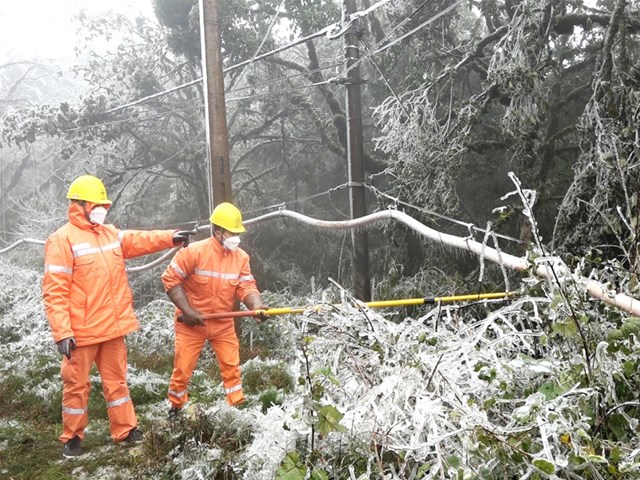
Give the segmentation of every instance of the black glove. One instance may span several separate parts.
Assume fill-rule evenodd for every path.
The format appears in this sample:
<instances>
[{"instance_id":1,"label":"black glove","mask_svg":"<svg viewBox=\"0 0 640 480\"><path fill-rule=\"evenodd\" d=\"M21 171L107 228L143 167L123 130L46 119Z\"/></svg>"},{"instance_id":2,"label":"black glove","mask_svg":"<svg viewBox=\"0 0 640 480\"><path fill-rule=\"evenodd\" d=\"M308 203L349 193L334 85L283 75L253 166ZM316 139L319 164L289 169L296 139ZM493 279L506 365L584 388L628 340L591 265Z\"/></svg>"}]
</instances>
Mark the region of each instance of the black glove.
<instances>
[{"instance_id":1,"label":"black glove","mask_svg":"<svg viewBox=\"0 0 640 480\"><path fill-rule=\"evenodd\" d=\"M57 348L59 353L66 356L69 360L71 357L71 353L76 347L76 342L74 337L69 337L57 342Z\"/></svg>"},{"instance_id":2,"label":"black glove","mask_svg":"<svg viewBox=\"0 0 640 480\"><path fill-rule=\"evenodd\" d=\"M179 244L182 244L183 248L188 246L190 242L190 236L198 233L194 230L184 231L185 230L180 230L173 233L173 243L175 247Z\"/></svg>"}]
</instances>

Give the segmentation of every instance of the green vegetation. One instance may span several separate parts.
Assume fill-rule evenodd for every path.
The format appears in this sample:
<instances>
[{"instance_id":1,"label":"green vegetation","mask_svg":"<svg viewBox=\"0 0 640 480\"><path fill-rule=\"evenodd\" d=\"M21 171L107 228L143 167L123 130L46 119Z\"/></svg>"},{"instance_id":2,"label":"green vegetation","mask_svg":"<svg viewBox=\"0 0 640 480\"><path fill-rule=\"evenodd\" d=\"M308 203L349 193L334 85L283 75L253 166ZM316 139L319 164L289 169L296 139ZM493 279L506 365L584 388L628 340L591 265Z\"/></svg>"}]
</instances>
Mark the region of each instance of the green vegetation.
<instances>
[{"instance_id":1,"label":"green vegetation","mask_svg":"<svg viewBox=\"0 0 640 480\"><path fill-rule=\"evenodd\" d=\"M198 369L190 386L192 406L173 423L166 419L166 393L173 356L171 351L145 359L135 348L130 351L130 360L136 361L136 369L130 377L135 377L130 390L146 439L142 446L130 448L115 445L110 439L104 399L98 377L94 376L89 405L90 423L83 446L85 454L78 459L66 460L62 458L62 446L57 439L60 433L61 389L58 366L5 377L0 380L0 477L18 480L73 479L81 472L88 478L128 479L133 478L174 478L181 469L180 465L172 465L170 459L178 455L186 459L205 449L216 449L221 455L208 465L212 472L227 472L211 478L243 478L233 475L234 456L252 440L252 427L250 417L244 417L241 410L234 410L224 406L224 396L217 386L221 379L211 364L205 372ZM293 382L283 363L265 364L254 362L247 367L244 382L249 398L245 410L255 407L265 412L272 406L283 402L280 392L291 392ZM162 374L165 383L160 391L135 380L138 375ZM40 382L51 382L56 385L51 396L44 399L31 392L29 387ZM211 361L211 355L205 355L204 367ZM55 363L58 358L48 357L47 363ZM208 412L207 406L218 405Z\"/></svg>"},{"instance_id":2,"label":"green vegetation","mask_svg":"<svg viewBox=\"0 0 640 480\"><path fill-rule=\"evenodd\" d=\"M255 356L242 362L243 383L247 400L239 409L226 406L214 354L206 345L190 385L190 405L175 420L169 421L166 394L172 361L170 309L164 301L152 301L139 311L143 329L129 337L129 385L146 441L133 449L114 445L110 437L99 377L93 371L89 407L90 421L80 459L61 459L59 358L51 344L40 301L32 295L32 271L3 265L14 282L14 302L4 318L29 319L9 327L11 341L0 352L0 478L19 480L67 478L181 478L258 479L267 471L274 478L293 480L363 477L499 479L520 477L530 471L530 478L616 480L640 474L638 431L640 372L637 319L600 304L588 303L572 283L551 285L552 290L544 295L535 287L507 301L461 308L454 306L423 306L420 318L386 319L381 312L337 309L305 315L278 317L261 324L246 322L241 342L256 351L270 352L270 357ZM268 303L283 304L281 297L265 293ZM296 299L295 304L319 304L321 299ZM322 292L323 300L333 303L335 297Z\"/></svg>"},{"instance_id":3,"label":"green vegetation","mask_svg":"<svg viewBox=\"0 0 640 480\"><path fill-rule=\"evenodd\" d=\"M640 478L640 320L585 295L585 279L597 281L605 289L640 298L640 195L638 1L559 2L428 2L411 0L395 2L356 2L369 11L357 18L360 29L364 164L368 212L397 208L440 232L481 241L505 254L525 255L531 269L566 263L566 271L542 279L531 271L513 271L430 240L402 224L367 227L372 282L377 298L415 297L473 291L518 290L519 296L502 302L417 307L377 312L339 307L309 315L283 316L260 325L242 320L241 360L248 402L236 410L226 406L214 355L206 346L191 383L191 404L176 421L168 422L165 396L172 365L172 308L161 291L157 269L130 275L143 330L128 338L131 394L147 439L142 446L122 450L110 441L99 379L93 375L85 456L71 461L61 460L59 356L51 342L41 300L42 246L21 246L0 259L0 475L10 479L105 478L296 480L392 478L452 480L554 479L615 480ZM121 16L80 17L82 64L74 68L87 87L64 102L52 101L59 69L47 63L13 61L3 64L0 89L3 247L25 238L45 239L65 216L65 183L82 169L102 176L115 200L109 215L121 227L174 228L208 218L210 210L202 88L193 80L202 75L197 0L153 0L159 25L142 19L133 23ZM319 219L343 219L349 209L344 160L351 144L345 128L343 49L339 1L241 0L220 2L224 62L227 68L254 57L251 67L227 69L225 78L234 112L228 116L233 197L250 219L283 206ZM341 303L351 293L338 287L353 279L348 232L316 229L281 219L252 224L245 241L259 285L277 291L266 301L273 306ZM256 56L282 46L284 29L294 38L323 33L292 49L258 60ZM91 41L118 40L108 54L91 51Z\"/></svg>"}]
</instances>

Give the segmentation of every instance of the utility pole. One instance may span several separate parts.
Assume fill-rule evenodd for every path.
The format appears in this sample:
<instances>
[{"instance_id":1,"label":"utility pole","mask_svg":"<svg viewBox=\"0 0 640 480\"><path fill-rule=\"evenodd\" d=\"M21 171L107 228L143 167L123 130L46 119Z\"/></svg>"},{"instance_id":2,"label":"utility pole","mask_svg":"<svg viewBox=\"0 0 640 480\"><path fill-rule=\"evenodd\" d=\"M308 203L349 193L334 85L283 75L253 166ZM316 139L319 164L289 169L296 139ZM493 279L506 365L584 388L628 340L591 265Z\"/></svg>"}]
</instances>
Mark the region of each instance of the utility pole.
<instances>
[{"instance_id":1,"label":"utility pole","mask_svg":"<svg viewBox=\"0 0 640 480\"><path fill-rule=\"evenodd\" d=\"M358 66L350 68L359 58L359 41L361 34L357 27L357 21L349 27L345 35L345 66L347 70L347 76L345 80L347 90L346 101L347 128L348 138L348 174L350 211L351 219L366 216L364 177L361 105L361 80ZM369 256L368 237L366 232L352 231L353 259L353 285L356 298L365 302L371 300L371 289L369 273ZM350 15L356 11L355 0L343 0L343 23L350 21Z\"/></svg>"},{"instance_id":2,"label":"utility pole","mask_svg":"<svg viewBox=\"0 0 640 480\"><path fill-rule=\"evenodd\" d=\"M200 14L201 42L205 105L205 113L207 124L206 135L208 147L209 169L210 176L209 183L209 196L210 210L219 203L232 201L229 154L229 148L222 63L221 42L218 11L219 0L200 0Z\"/></svg>"},{"instance_id":3,"label":"utility pole","mask_svg":"<svg viewBox=\"0 0 640 480\"><path fill-rule=\"evenodd\" d=\"M209 163L209 213L218 204L224 202L232 202L228 135L221 47L221 38L219 26L219 0L200 0L200 22L203 77L205 104L205 115L207 124L206 133ZM240 318L235 318L234 325L238 338L242 338L242 327ZM240 306L239 301L235 300L234 310L239 310Z\"/></svg>"}]
</instances>

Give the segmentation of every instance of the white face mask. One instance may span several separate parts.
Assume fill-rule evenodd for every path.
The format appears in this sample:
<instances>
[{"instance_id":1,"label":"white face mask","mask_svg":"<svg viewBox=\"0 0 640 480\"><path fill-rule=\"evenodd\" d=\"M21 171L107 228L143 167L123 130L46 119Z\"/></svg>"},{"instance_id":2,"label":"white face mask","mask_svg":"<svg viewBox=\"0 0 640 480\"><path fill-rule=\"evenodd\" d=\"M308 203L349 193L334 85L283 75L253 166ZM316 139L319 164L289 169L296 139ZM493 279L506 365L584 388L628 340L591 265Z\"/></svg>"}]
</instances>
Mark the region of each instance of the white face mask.
<instances>
[{"instance_id":1,"label":"white face mask","mask_svg":"<svg viewBox=\"0 0 640 480\"><path fill-rule=\"evenodd\" d=\"M233 236L225 238L224 238L223 242L223 246L229 250L232 251L237 249L238 248L241 241L240 236L235 235L237 236Z\"/></svg>"},{"instance_id":2,"label":"white face mask","mask_svg":"<svg viewBox=\"0 0 640 480\"><path fill-rule=\"evenodd\" d=\"M100 224L100 225L104 224L105 219L108 211L103 207L99 206L92 209L89 215L90 221L94 224Z\"/></svg>"}]
</instances>

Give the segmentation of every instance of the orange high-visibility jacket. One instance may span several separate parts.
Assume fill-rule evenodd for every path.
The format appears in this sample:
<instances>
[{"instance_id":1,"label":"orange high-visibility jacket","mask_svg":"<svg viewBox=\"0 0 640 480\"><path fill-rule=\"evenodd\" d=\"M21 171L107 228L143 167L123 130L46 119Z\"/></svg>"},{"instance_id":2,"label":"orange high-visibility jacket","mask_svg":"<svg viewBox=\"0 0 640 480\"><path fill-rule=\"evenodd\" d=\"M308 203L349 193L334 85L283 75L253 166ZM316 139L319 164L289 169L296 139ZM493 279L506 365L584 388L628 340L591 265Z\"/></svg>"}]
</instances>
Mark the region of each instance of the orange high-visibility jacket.
<instances>
[{"instance_id":1,"label":"orange high-visibility jacket","mask_svg":"<svg viewBox=\"0 0 640 480\"><path fill-rule=\"evenodd\" d=\"M243 250L239 248L233 251L226 249L213 237L192 243L186 248L179 251L161 276L165 289L169 290L176 285L182 283L186 295L192 307L204 315L219 312L228 312L233 310L235 298L243 301L251 292L258 292L255 280L251 273L248 254ZM176 316L180 313L176 308Z\"/></svg>"},{"instance_id":2,"label":"orange high-visibility jacket","mask_svg":"<svg viewBox=\"0 0 640 480\"><path fill-rule=\"evenodd\" d=\"M43 281L43 294L46 313L55 342L74 336L78 347L99 343L136 331L139 326L133 307L133 299L125 269L125 259L155 252L172 247L174 230L150 231L120 230L112 225L94 225L86 219L81 205L71 202L68 213L69 221L47 239L45 247L45 269Z\"/></svg>"}]
</instances>

